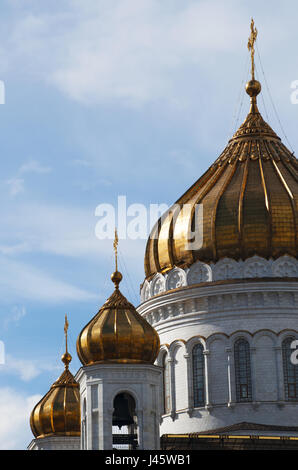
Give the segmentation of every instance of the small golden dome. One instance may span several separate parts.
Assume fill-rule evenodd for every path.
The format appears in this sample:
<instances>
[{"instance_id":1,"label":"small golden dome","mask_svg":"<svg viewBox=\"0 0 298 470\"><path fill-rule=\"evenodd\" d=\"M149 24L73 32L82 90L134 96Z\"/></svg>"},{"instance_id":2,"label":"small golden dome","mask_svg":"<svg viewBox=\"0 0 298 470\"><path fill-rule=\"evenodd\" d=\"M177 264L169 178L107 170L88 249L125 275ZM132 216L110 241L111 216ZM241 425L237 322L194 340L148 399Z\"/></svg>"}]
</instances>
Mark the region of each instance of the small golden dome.
<instances>
[{"instance_id":1,"label":"small golden dome","mask_svg":"<svg viewBox=\"0 0 298 470\"><path fill-rule=\"evenodd\" d=\"M80 436L80 402L79 385L75 380L68 368L72 358L67 349L67 332L68 324L66 319L65 327L66 343L66 351L62 356L62 361L65 365L65 369L58 379L53 384L47 394L37 403L32 412L30 418L30 424L32 432L36 438L42 438L48 436Z\"/></svg>"},{"instance_id":2,"label":"small golden dome","mask_svg":"<svg viewBox=\"0 0 298 470\"><path fill-rule=\"evenodd\" d=\"M258 255L265 258L276 258L286 254L298 258L298 161L262 117L257 107L256 98L261 89L260 83L252 79L247 85L247 92L251 97L251 106L249 114L220 156L199 180L195 182L167 213L162 216L153 229L147 242L145 258L145 277L150 278L157 272L166 272L176 266L184 268L188 267L198 260L209 263L224 257L243 260L254 255ZM202 236L201 242L195 247L189 247L197 226ZM199 203L203 206L203 215L200 221L195 209Z\"/></svg>"},{"instance_id":3,"label":"small golden dome","mask_svg":"<svg viewBox=\"0 0 298 470\"><path fill-rule=\"evenodd\" d=\"M152 326L137 312L135 308L122 294L119 289L119 284L122 278L122 274L116 270L111 277L115 285L115 290L99 311L82 330L77 340L77 353L82 364L86 366L96 363L146 363L153 364L158 354L160 343L158 334Z\"/></svg>"}]
</instances>

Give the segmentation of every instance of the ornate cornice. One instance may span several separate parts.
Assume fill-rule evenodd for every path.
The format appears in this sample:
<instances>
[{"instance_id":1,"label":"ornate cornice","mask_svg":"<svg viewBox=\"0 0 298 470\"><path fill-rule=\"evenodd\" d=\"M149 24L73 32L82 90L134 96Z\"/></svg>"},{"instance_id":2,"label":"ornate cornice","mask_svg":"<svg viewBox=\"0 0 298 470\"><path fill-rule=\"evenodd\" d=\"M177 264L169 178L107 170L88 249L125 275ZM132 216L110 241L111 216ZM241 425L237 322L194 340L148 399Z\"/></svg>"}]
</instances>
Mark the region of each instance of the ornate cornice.
<instances>
[{"instance_id":1,"label":"ornate cornice","mask_svg":"<svg viewBox=\"0 0 298 470\"><path fill-rule=\"evenodd\" d=\"M256 256L249 258L244 261L240 260L238 261L228 258L224 258L215 263L206 264L199 261L195 263L189 268L184 269L175 267L165 274L158 273L149 281L146 279L141 288L141 302L144 302L153 297L169 291L201 283L206 284L223 281L242 279L293 278L298 277L298 260L293 257L285 255L275 260L271 259L267 259Z\"/></svg>"}]
</instances>

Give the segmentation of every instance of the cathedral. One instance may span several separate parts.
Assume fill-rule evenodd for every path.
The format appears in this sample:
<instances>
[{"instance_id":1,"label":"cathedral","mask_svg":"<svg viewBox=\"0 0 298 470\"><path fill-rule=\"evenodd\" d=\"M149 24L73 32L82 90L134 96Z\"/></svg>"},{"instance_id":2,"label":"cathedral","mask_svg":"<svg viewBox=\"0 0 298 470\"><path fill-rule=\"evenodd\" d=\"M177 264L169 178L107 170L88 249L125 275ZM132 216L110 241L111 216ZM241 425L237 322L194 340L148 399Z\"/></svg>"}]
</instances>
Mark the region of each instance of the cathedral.
<instances>
[{"instance_id":1,"label":"cathedral","mask_svg":"<svg viewBox=\"0 0 298 470\"><path fill-rule=\"evenodd\" d=\"M122 294L119 286L123 277L117 267L117 233L114 242L116 268L111 277L115 290L98 312L83 328L77 339L77 353L82 365L74 377L69 369L71 358L67 348L67 318L65 322L66 349L62 359L65 370L31 412L30 423L34 438L28 446L29 450L50 449L160 449L243 448L278 448L298 448L298 367L292 359L293 347L298 336L298 161L260 114L256 101L262 86L255 78L254 50L257 32L252 21L248 46L251 56L251 79L245 86L250 99L250 108L246 119L211 166L177 201L157 222L148 238L145 255L145 278L140 290L141 302L136 309Z\"/></svg>"}]
</instances>

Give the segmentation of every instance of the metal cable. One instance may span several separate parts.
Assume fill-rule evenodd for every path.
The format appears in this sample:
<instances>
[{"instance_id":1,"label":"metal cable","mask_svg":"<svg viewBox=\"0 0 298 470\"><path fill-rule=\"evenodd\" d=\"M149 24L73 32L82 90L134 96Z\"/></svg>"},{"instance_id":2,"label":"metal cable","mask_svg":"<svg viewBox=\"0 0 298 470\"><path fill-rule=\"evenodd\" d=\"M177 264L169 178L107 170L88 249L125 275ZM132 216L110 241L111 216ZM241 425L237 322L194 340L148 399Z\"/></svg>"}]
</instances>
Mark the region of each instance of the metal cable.
<instances>
[{"instance_id":1,"label":"metal cable","mask_svg":"<svg viewBox=\"0 0 298 470\"><path fill-rule=\"evenodd\" d=\"M244 87L245 79L247 78L248 72L243 76L241 83L234 110L232 119L232 123L231 127L232 129L229 134L231 138L237 129L237 125L239 121L239 118L242 107L243 101L244 91ZM244 66L244 70L247 70L248 64L248 56L246 56L246 58ZM239 101L240 103L240 108L239 105ZM237 112L237 108L238 110L238 115Z\"/></svg>"},{"instance_id":2,"label":"metal cable","mask_svg":"<svg viewBox=\"0 0 298 470\"><path fill-rule=\"evenodd\" d=\"M267 90L270 100L272 106L276 117L282 132L293 154L294 152L293 147L292 147L286 134L283 127L277 111L271 94L267 80L265 74L262 64L261 58L259 50L257 43L256 42L256 47L261 68Z\"/></svg>"},{"instance_id":3,"label":"metal cable","mask_svg":"<svg viewBox=\"0 0 298 470\"><path fill-rule=\"evenodd\" d=\"M261 95L262 102L266 116L267 121L269 124L269 117L265 103L264 96L262 92L261 91L260 97ZM258 75L258 70L256 66L255 68L256 76L257 80L259 78Z\"/></svg>"},{"instance_id":4,"label":"metal cable","mask_svg":"<svg viewBox=\"0 0 298 470\"><path fill-rule=\"evenodd\" d=\"M135 298L136 304L140 303L139 302L138 296L136 292L135 288L133 284L127 268L126 265L124 258L122 255L122 253L119 249L119 261L121 266L123 266L125 274L125 279L126 286L128 289L129 294L130 296ZM130 284L132 291L132 293L130 289L129 284ZM126 279L128 279L128 283L126 280Z\"/></svg>"}]
</instances>

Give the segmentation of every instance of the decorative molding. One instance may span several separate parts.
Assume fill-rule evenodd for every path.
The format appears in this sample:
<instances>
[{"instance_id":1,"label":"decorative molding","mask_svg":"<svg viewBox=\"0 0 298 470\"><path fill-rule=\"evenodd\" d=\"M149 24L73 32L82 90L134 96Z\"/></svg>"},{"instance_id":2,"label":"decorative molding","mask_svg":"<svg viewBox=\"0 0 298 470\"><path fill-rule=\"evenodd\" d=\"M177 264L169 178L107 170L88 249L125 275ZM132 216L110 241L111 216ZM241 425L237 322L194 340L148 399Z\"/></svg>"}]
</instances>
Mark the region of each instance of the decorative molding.
<instances>
[{"instance_id":1,"label":"decorative molding","mask_svg":"<svg viewBox=\"0 0 298 470\"><path fill-rule=\"evenodd\" d=\"M254 313L257 311L264 311L276 312L276 309L285 311L294 312L298 305L298 298L297 283L283 282L275 286L270 282L259 284L257 280L253 284L241 286L231 285L217 289L211 286L204 289L194 286L194 292L186 291L176 291L172 293L168 292L172 296L170 300L165 296L153 298L149 300L148 304L141 304L138 308L139 313L154 327L168 322L179 321L188 317L193 318L193 316L215 313L221 315L231 315L235 312L239 316L241 312ZM197 294L195 299L193 293Z\"/></svg>"},{"instance_id":2,"label":"decorative molding","mask_svg":"<svg viewBox=\"0 0 298 470\"><path fill-rule=\"evenodd\" d=\"M246 279L270 277L298 277L298 259L285 255L275 260L271 259L268 260L258 256L254 256L249 258L244 261L227 258L220 259L217 263L206 264L199 261L195 262L190 268L185 269L175 267L165 274L157 273L150 281L145 280L141 289L141 302L145 302L152 297L171 290L200 283L237 279ZM259 295L259 303L264 300ZM233 302L227 297L226 302Z\"/></svg>"}]
</instances>

